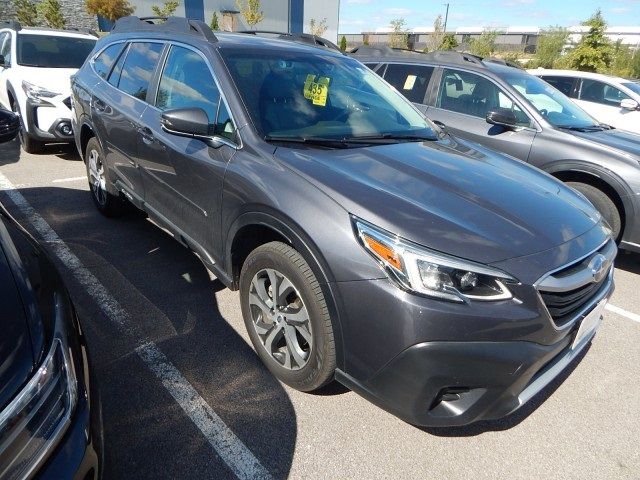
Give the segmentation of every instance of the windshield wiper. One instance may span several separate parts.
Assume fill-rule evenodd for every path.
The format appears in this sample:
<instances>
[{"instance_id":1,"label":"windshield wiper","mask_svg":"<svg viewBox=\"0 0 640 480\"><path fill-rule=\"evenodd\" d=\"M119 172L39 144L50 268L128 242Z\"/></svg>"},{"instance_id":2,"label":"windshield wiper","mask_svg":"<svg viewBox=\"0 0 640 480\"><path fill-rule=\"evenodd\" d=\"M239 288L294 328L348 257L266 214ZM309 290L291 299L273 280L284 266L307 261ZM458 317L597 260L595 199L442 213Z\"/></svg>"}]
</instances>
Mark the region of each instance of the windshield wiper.
<instances>
[{"instance_id":1,"label":"windshield wiper","mask_svg":"<svg viewBox=\"0 0 640 480\"><path fill-rule=\"evenodd\" d=\"M581 126L561 125L556 126L562 129L572 130L570 131L590 132L601 131L607 129L611 129L611 127L603 124L597 125Z\"/></svg>"},{"instance_id":2,"label":"windshield wiper","mask_svg":"<svg viewBox=\"0 0 640 480\"><path fill-rule=\"evenodd\" d=\"M404 134L384 133L384 134L360 136L346 138L343 140L353 143L367 143L381 141L387 142L388 141L402 140L413 141L436 141L437 139L436 135Z\"/></svg>"},{"instance_id":3,"label":"windshield wiper","mask_svg":"<svg viewBox=\"0 0 640 480\"><path fill-rule=\"evenodd\" d=\"M348 144L343 141L343 139L337 139L317 137L296 137L280 136L266 135L264 138L265 141L269 141L291 143L296 143L327 147L330 148L349 148Z\"/></svg>"}]
</instances>

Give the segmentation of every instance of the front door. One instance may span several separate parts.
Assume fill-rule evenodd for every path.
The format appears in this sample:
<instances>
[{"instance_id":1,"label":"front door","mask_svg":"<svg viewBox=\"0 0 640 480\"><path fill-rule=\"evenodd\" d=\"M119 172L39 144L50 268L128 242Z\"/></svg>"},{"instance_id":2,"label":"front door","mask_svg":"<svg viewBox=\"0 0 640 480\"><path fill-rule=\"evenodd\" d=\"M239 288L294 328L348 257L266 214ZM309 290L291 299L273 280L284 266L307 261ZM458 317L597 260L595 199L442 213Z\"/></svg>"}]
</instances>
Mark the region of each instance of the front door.
<instances>
[{"instance_id":1,"label":"front door","mask_svg":"<svg viewBox=\"0 0 640 480\"><path fill-rule=\"evenodd\" d=\"M4 66L0 65L0 106L3 106L6 110L11 110L11 105L9 105L8 91L6 87L12 58L11 57L11 33L7 31L0 33L0 53L4 58Z\"/></svg>"},{"instance_id":2,"label":"front door","mask_svg":"<svg viewBox=\"0 0 640 480\"><path fill-rule=\"evenodd\" d=\"M621 108L621 101L632 98L619 89L613 86L598 80L588 79L581 79L581 84L578 97L575 101L579 105L592 116L600 122L610 125L620 129L640 133L640 111L636 110L632 111Z\"/></svg>"},{"instance_id":3,"label":"front door","mask_svg":"<svg viewBox=\"0 0 640 480\"><path fill-rule=\"evenodd\" d=\"M159 80L158 91L153 105L144 112L141 122L147 130L139 136L139 148L142 173L148 205L182 233L193 248L210 261L215 261L219 245L220 211L224 173L228 162L234 154L235 129L206 60L200 53L188 48L173 45L168 54L164 69ZM217 148L211 147L201 140L183 137L165 132L161 127L161 114L165 110L199 107L207 113L210 123L210 135L220 137L226 143Z\"/></svg>"},{"instance_id":4,"label":"front door","mask_svg":"<svg viewBox=\"0 0 640 480\"><path fill-rule=\"evenodd\" d=\"M481 144L494 150L508 154L524 161L528 160L532 144L536 134L532 121L522 109L504 91L488 78L477 74L456 69L444 68L435 106L429 106L426 115L438 124L443 125L454 135ZM518 120L517 126L514 130L486 123L486 113L496 108L506 108L512 110Z\"/></svg>"}]
</instances>

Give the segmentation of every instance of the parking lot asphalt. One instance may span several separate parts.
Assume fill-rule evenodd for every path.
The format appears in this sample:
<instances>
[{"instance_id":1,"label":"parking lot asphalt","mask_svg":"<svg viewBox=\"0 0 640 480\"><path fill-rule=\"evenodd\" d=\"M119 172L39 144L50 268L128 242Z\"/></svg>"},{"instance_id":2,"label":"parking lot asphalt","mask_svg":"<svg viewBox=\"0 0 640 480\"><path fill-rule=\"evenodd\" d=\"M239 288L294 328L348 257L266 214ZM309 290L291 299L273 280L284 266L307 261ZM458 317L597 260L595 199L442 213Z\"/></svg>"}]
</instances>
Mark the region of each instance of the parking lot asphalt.
<instances>
[{"instance_id":1,"label":"parking lot asphalt","mask_svg":"<svg viewBox=\"0 0 640 480\"><path fill-rule=\"evenodd\" d=\"M73 147L51 146L41 155L24 154L16 141L0 146L0 201L40 241L45 236L70 290L89 344L91 363L103 406L105 478L263 478L324 479L437 478L512 479L549 478L640 479L640 254L620 253L616 264L616 290L600 330L586 354L563 375L518 412L504 420L451 429L420 429L405 423L337 384L318 394L303 394L278 383L260 363L245 332L237 294L222 287L192 254L141 215L133 213L118 219L106 219L95 210L88 191L84 166Z\"/></svg>"}]
</instances>

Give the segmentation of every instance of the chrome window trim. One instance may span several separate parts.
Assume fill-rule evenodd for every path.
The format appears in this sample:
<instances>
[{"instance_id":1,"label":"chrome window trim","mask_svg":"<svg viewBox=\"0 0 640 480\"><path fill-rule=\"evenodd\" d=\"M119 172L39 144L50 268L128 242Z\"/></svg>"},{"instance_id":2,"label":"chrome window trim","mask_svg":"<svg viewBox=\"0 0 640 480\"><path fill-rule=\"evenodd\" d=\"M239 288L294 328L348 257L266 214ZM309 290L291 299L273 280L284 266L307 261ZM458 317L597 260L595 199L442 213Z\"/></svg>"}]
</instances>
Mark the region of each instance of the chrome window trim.
<instances>
[{"instance_id":1,"label":"chrome window trim","mask_svg":"<svg viewBox=\"0 0 640 480\"><path fill-rule=\"evenodd\" d=\"M108 48L114 45L121 43L127 43L129 40L119 40L109 43L102 48L89 59L89 64L91 67L91 71L96 75L103 81L108 83L107 78L104 78L98 74L94 67L95 60ZM120 53L111 67L109 74L110 74L117 61L124 52L122 49Z\"/></svg>"}]
</instances>

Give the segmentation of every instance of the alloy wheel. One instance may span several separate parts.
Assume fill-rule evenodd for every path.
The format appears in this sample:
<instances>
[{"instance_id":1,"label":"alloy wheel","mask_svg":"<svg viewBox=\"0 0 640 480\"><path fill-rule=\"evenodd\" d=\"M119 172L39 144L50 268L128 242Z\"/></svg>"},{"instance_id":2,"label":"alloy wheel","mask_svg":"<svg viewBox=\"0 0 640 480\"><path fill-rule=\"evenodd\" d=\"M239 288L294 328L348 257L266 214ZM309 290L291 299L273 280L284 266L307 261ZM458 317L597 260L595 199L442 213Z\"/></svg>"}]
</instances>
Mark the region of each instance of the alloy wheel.
<instances>
[{"instance_id":1,"label":"alloy wheel","mask_svg":"<svg viewBox=\"0 0 640 480\"><path fill-rule=\"evenodd\" d=\"M96 200L99 204L104 206L107 200L106 191L106 182L104 174L104 168L98 152L96 149L91 149L88 158L89 180L90 186Z\"/></svg>"},{"instance_id":2,"label":"alloy wheel","mask_svg":"<svg viewBox=\"0 0 640 480\"><path fill-rule=\"evenodd\" d=\"M313 346L311 323L307 309L298 291L291 281L282 273L273 269L263 269L256 273L251 282L249 292L249 301L252 323L262 345L272 358L285 368L289 370L299 370L307 364L311 350Z\"/></svg>"}]
</instances>

